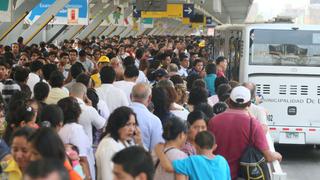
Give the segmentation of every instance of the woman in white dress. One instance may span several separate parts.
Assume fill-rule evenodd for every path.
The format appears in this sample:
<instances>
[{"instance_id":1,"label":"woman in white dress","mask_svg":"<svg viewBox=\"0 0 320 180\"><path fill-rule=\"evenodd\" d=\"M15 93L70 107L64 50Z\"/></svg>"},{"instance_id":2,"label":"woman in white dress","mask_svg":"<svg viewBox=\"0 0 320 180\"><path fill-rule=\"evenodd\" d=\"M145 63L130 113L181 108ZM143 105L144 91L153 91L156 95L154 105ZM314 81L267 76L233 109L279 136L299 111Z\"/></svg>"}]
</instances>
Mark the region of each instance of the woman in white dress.
<instances>
[{"instance_id":1,"label":"woman in white dress","mask_svg":"<svg viewBox=\"0 0 320 180\"><path fill-rule=\"evenodd\" d=\"M113 180L113 175L112 171L113 167L113 164L111 160L114 154L121 150L125 148L136 144L142 146L140 131L137 127L137 123L136 116L132 109L123 106L116 109L111 114L108 120L108 123L106 127L105 132L102 136L102 139L99 144L95 156L96 156L97 176L97 180Z\"/></svg>"}]
</instances>

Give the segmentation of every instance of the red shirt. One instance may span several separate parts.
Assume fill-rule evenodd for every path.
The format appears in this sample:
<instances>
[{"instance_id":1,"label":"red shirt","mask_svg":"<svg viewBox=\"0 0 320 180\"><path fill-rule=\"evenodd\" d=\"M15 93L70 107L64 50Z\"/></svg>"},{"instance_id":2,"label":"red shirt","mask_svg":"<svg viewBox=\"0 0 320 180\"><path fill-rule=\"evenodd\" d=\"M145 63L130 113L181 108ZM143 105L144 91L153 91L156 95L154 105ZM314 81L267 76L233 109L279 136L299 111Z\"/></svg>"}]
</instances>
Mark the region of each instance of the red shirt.
<instances>
[{"instance_id":1,"label":"red shirt","mask_svg":"<svg viewBox=\"0 0 320 180\"><path fill-rule=\"evenodd\" d=\"M221 77L225 77L225 75L223 71L219 70L218 70L216 74L218 78Z\"/></svg>"},{"instance_id":2,"label":"red shirt","mask_svg":"<svg viewBox=\"0 0 320 180\"><path fill-rule=\"evenodd\" d=\"M241 110L230 109L216 116L209 121L208 129L214 134L216 138L217 148L215 153L221 155L226 158L230 167L232 179L234 179L237 177L239 168L239 162L241 157L249 143L250 119L251 119L247 111ZM255 147L261 151L269 149L266 138L266 136L259 122L252 116L252 143Z\"/></svg>"}]
</instances>

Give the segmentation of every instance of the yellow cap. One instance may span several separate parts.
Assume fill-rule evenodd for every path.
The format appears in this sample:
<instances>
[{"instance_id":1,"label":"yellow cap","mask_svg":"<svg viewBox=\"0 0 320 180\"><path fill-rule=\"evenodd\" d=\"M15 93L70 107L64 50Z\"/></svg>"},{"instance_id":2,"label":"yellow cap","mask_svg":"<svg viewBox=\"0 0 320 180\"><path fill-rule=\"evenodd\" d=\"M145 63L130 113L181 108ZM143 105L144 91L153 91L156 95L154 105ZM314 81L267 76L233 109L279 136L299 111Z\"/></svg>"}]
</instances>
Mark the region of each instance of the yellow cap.
<instances>
[{"instance_id":1,"label":"yellow cap","mask_svg":"<svg viewBox=\"0 0 320 180\"><path fill-rule=\"evenodd\" d=\"M102 86L101 85L101 81L99 73L97 73L92 75L91 76L91 77L95 84L95 88Z\"/></svg>"},{"instance_id":2,"label":"yellow cap","mask_svg":"<svg viewBox=\"0 0 320 180\"><path fill-rule=\"evenodd\" d=\"M205 47L205 41L204 40L202 41L198 44L200 48L201 47Z\"/></svg>"},{"instance_id":3,"label":"yellow cap","mask_svg":"<svg viewBox=\"0 0 320 180\"><path fill-rule=\"evenodd\" d=\"M106 56L101 56L98 61L100 63L109 63L110 61L110 59Z\"/></svg>"}]
</instances>

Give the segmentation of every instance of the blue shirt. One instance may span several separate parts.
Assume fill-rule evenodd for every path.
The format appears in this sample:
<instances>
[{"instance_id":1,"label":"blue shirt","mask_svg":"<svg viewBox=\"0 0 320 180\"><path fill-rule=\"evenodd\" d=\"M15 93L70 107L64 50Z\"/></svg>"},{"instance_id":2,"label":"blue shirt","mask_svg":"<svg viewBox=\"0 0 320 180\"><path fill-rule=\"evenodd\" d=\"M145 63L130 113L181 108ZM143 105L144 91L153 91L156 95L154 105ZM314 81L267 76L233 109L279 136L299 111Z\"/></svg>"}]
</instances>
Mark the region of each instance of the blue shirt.
<instances>
[{"instance_id":1,"label":"blue shirt","mask_svg":"<svg viewBox=\"0 0 320 180\"><path fill-rule=\"evenodd\" d=\"M155 145L161 142L164 142L162 135L163 131L162 124L159 118L152 113L147 109L145 105L141 104L142 103L133 102L130 106L136 114L137 118L138 125L141 131L142 137L142 141L144 146L147 150L151 151L153 150Z\"/></svg>"},{"instance_id":2,"label":"blue shirt","mask_svg":"<svg viewBox=\"0 0 320 180\"><path fill-rule=\"evenodd\" d=\"M212 159L210 159L207 157L203 155L193 155L195 156L190 156L186 159L178 160L173 161L173 167L176 173L181 174L188 176L190 180L231 180L231 176L229 166L227 162L223 156L217 155Z\"/></svg>"},{"instance_id":3,"label":"blue shirt","mask_svg":"<svg viewBox=\"0 0 320 180\"><path fill-rule=\"evenodd\" d=\"M207 87L208 91L209 89L210 96L217 94L215 92L215 80L217 76L216 74L208 74L204 79L206 83Z\"/></svg>"}]
</instances>

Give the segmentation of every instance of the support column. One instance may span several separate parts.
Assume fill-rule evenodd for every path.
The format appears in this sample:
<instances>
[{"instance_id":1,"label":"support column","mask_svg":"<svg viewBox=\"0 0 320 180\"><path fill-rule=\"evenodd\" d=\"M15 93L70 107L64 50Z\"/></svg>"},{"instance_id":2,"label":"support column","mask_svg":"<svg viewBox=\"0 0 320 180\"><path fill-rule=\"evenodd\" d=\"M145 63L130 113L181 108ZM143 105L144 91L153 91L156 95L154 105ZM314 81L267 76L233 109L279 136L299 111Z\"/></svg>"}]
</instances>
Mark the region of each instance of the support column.
<instances>
[{"instance_id":1,"label":"support column","mask_svg":"<svg viewBox=\"0 0 320 180\"><path fill-rule=\"evenodd\" d=\"M85 27L83 31L82 30L78 36L75 37L82 39L83 39L87 37L103 22L106 16L107 17L111 13L114 7L113 3L111 3L104 9L92 20L91 21L87 27Z\"/></svg>"},{"instance_id":2,"label":"support column","mask_svg":"<svg viewBox=\"0 0 320 180\"><path fill-rule=\"evenodd\" d=\"M24 19L28 14L41 0L35 0L31 1L23 1L15 10L12 14L12 22L5 22L1 23L0 28L0 41L1 43L5 42L3 40L10 34L14 34L15 39L17 39L17 34L20 34L21 29L22 25L20 26L18 25L22 24ZM20 31L14 33L13 31L16 28ZM16 27L18 26L21 28Z\"/></svg>"},{"instance_id":3,"label":"support column","mask_svg":"<svg viewBox=\"0 0 320 180\"><path fill-rule=\"evenodd\" d=\"M33 39L33 37L39 33L54 17L67 3L69 3L70 0L59 0L54 3L42 14L40 18L27 29L20 35L24 38L24 43L27 44Z\"/></svg>"}]
</instances>

